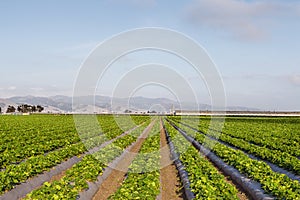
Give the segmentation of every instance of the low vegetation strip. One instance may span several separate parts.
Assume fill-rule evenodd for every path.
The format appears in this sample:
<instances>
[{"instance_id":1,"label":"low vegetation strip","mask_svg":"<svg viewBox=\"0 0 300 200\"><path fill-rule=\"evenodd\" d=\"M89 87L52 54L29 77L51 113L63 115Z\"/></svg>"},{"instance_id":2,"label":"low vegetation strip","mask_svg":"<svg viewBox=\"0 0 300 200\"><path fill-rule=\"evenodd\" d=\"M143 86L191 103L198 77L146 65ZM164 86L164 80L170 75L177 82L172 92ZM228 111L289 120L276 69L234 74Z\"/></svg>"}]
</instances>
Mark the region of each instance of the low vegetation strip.
<instances>
[{"instance_id":1,"label":"low vegetation strip","mask_svg":"<svg viewBox=\"0 0 300 200\"><path fill-rule=\"evenodd\" d=\"M205 135L224 143L225 145L237 148L251 155L252 156L272 164L268 165L274 165L273 169L278 168L282 168L280 171L286 170L286 174L289 174L290 178L296 180L300 179L299 175L300 171L300 160L296 157L290 155L290 154L276 150L272 150L268 148L252 144L242 139L235 138L227 135L223 134L216 138L219 134L214 131L207 132L203 132L192 125L178 122L175 123L178 125L184 125L180 127L185 130L186 130L185 126L198 132ZM294 174L290 173L293 172Z\"/></svg>"},{"instance_id":2,"label":"low vegetation strip","mask_svg":"<svg viewBox=\"0 0 300 200\"><path fill-rule=\"evenodd\" d=\"M18 163L27 158L38 155L42 155L47 152L75 143L79 142L80 139L77 134L74 125L72 125L71 117L53 116L35 116L33 115L24 117L20 116L1 116L0 125L0 168L4 168L12 164Z\"/></svg>"},{"instance_id":3,"label":"low vegetation strip","mask_svg":"<svg viewBox=\"0 0 300 200\"><path fill-rule=\"evenodd\" d=\"M278 150L289 154L298 157L300 156L300 141L299 134L300 136L299 127L300 122L299 118L243 118L227 118L223 129L221 137L225 135L233 138L242 139L249 143L253 144L273 150ZM210 122L210 118L196 117L192 117L181 119L177 117L172 117L172 119L178 121L182 121L193 127L198 129L203 132L207 133L209 128ZM209 129L212 131L217 131L212 128Z\"/></svg>"},{"instance_id":4,"label":"low vegetation strip","mask_svg":"<svg viewBox=\"0 0 300 200\"><path fill-rule=\"evenodd\" d=\"M216 199L220 198L227 199L238 199L237 195L238 191L235 187L225 181L225 177L218 173L217 169L208 161L202 156L199 153L185 138L178 133L178 131L168 124L165 124L166 128L171 137L177 151L180 156L180 159L183 163L187 172L189 177L191 190L195 195L195 199Z\"/></svg>"},{"instance_id":5,"label":"low vegetation strip","mask_svg":"<svg viewBox=\"0 0 300 200\"><path fill-rule=\"evenodd\" d=\"M136 155L139 151L145 139L148 135L152 127L153 127L154 121L143 131L143 134L138 137L137 141L128 147L118 158L114 159L114 161L110 163L109 167L107 167L102 175L98 177L96 182L89 183L89 189L84 191L80 192L80 200L92 199L99 200L106 200L110 195L114 194L123 181L126 174L129 166L132 162Z\"/></svg>"},{"instance_id":6,"label":"low vegetation strip","mask_svg":"<svg viewBox=\"0 0 300 200\"><path fill-rule=\"evenodd\" d=\"M143 144L137 156L129 167L128 175L116 193L112 195L109 199L155 199L160 192L160 179L159 175L160 159L160 152L159 154L160 146L160 125L158 119L156 123L153 127L148 137Z\"/></svg>"},{"instance_id":7,"label":"low vegetation strip","mask_svg":"<svg viewBox=\"0 0 300 200\"><path fill-rule=\"evenodd\" d=\"M184 187L180 181L180 176L178 171L176 168L175 162L173 161L170 146L169 144L171 143L169 135L165 131L165 130L162 118L160 120L161 125L160 130L160 156L161 154L160 163L160 183L161 181L160 195L157 199L164 200L179 200L186 199L184 198L185 196Z\"/></svg>"},{"instance_id":8,"label":"low vegetation strip","mask_svg":"<svg viewBox=\"0 0 300 200\"><path fill-rule=\"evenodd\" d=\"M103 137L104 133L107 139L111 139L125 131L141 123L146 120L146 117L134 116L131 118L120 116L115 117L110 115L104 116L96 116L100 126L91 123L90 117L86 117L85 115L79 116L80 122L77 128L81 131L78 133L74 124L74 118L70 115L31 115L29 116L1 116L0 125L0 169L4 170L8 166L14 164L18 164L31 157L35 156L48 154L49 152L83 141L88 148L95 141L100 141L93 138L96 137ZM135 123L130 123L132 121Z\"/></svg>"},{"instance_id":9,"label":"low vegetation strip","mask_svg":"<svg viewBox=\"0 0 300 200\"><path fill-rule=\"evenodd\" d=\"M15 188L0 196L0 199L18 199L25 196L29 193L34 189L40 187L45 182L50 181L55 177L59 178L62 174L63 175L66 170L70 168L75 164L81 161L84 156L87 155L92 154L98 151L102 148L115 141L115 140L128 134L134 130L140 126L138 126L124 133L109 141L103 142L100 146L96 146L83 154L79 156L74 156L66 161L65 161L51 169L50 171L44 172L43 173L36 176L19 185L16 185ZM100 143L96 141L95 143L97 144ZM97 139L96 137L95 140Z\"/></svg>"},{"instance_id":10,"label":"low vegetation strip","mask_svg":"<svg viewBox=\"0 0 300 200\"><path fill-rule=\"evenodd\" d=\"M277 165L282 168L293 172L297 175L299 176L300 174L300 160L296 157L293 156L288 153L279 151L280 150L273 150L263 146L258 146L254 144L252 144L242 139L236 138L234 138L225 134L221 134L218 139L215 135L220 135L214 132L216 131L205 132L207 133L201 131L201 129L198 129L192 125L182 124L184 125L210 137L214 138L226 143L237 148L255 156L256 156L261 159L268 161ZM178 122L177 125L179 125Z\"/></svg>"},{"instance_id":11,"label":"low vegetation strip","mask_svg":"<svg viewBox=\"0 0 300 200\"><path fill-rule=\"evenodd\" d=\"M240 150L235 150L217 142L210 140L201 134L196 134L192 129L187 129L183 132L188 135L194 137L194 139L205 146L209 148L220 158L226 163L234 167L239 170L242 174L246 174L250 178L260 183L265 191L280 199L295 199L300 198L300 185L298 181L289 179L286 175L274 172L266 163L259 161L251 159Z\"/></svg>"},{"instance_id":12,"label":"low vegetation strip","mask_svg":"<svg viewBox=\"0 0 300 200\"><path fill-rule=\"evenodd\" d=\"M15 185L19 184L25 181L29 178L33 177L45 171L49 170L53 167L67 159L80 154L88 151L86 150L100 145L107 141L111 138L115 138L122 133L122 131L116 122L112 118L108 118L104 126L103 130L108 131L104 134L97 136L85 140L84 144L80 142L76 144L71 144L64 147L47 153L48 154L42 155L32 156L23 162L18 164L12 164L8 166L0 172L0 195L10 190L15 187ZM105 118L99 116L99 121L104 124ZM145 118L140 116L140 119L136 120L141 124ZM132 125L122 126L122 128L130 129ZM52 116L45 116L51 119ZM72 137L69 136L72 142ZM88 132L88 134L92 132Z\"/></svg>"},{"instance_id":13,"label":"low vegetation strip","mask_svg":"<svg viewBox=\"0 0 300 200\"><path fill-rule=\"evenodd\" d=\"M140 127L132 132L131 134L120 138L115 141L92 155L85 156L82 161L73 166L71 169L67 170L66 175L61 180L50 183L47 182L40 188L31 192L25 199L45 199L49 198L58 199L76 199L80 191L88 188L88 182L94 182L98 176L102 174L104 169L117 157L122 154L125 148L127 147L136 140L138 135L140 135L144 127Z\"/></svg>"},{"instance_id":14,"label":"low vegetation strip","mask_svg":"<svg viewBox=\"0 0 300 200\"><path fill-rule=\"evenodd\" d=\"M27 180L28 178L33 177L47 170L60 163L64 160L73 156L81 154L86 151L85 146L81 143L79 144L71 145L62 149L50 153L46 156L41 155L33 157L22 163L18 165L11 165L7 167L5 171L0 171L0 195L7 191L12 189L16 185L22 182Z\"/></svg>"},{"instance_id":15,"label":"low vegetation strip","mask_svg":"<svg viewBox=\"0 0 300 200\"><path fill-rule=\"evenodd\" d=\"M171 159L173 160L175 166L178 171L179 176L181 181L182 187L183 185L184 195L185 199L190 200L195 198L195 196L193 192L191 191L190 186L190 182L188 177L188 173L185 170L183 164L180 159L179 156L176 151L175 147L167 130L165 127L164 123L163 121L163 126L166 137L170 150Z\"/></svg>"}]
</instances>

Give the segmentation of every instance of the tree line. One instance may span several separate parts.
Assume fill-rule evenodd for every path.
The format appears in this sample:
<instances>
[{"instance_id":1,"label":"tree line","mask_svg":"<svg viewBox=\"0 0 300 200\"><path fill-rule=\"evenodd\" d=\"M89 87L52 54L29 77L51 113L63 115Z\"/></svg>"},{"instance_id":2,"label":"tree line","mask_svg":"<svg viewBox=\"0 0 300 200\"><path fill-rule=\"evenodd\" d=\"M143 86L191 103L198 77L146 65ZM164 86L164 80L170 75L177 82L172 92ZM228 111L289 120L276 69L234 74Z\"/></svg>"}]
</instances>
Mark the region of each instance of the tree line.
<instances>
[{"instance_id":1,"label":"tree line","mask_svg":"<svg viewBox=\"0 0 300 200\"><path fill-rule=\"evenodd\" d=\"M21 105L20 105L16 108L13 106L9 105L7 108L6 113L13 113L17 111L21 113L25 113L42 112L44 109L45 108L40 105L35 105L37 106L33 105L23 104ZM2 113L2 109L0 106L0 113Z\"/></svg>"}]
</instances>

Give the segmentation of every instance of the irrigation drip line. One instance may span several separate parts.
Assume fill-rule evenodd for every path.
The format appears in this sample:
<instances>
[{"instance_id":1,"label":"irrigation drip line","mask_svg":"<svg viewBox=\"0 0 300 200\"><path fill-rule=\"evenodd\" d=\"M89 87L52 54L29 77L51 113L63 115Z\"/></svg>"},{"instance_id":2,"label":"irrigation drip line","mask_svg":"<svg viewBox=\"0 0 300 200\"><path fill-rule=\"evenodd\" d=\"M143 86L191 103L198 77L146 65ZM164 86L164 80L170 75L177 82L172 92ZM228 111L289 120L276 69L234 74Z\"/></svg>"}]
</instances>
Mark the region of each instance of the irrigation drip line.
<instances>
[{"instance_id":1,"label":"irrigation drip line","mask_svg":"<svg viewBox=\"0 0 300 200\"><path fill-rule=\"evenodd\" d=\"M254 199L259 200L272 200L276 198L265 193L265 191L261 188L261 184L257 182L252 180L245 176L241 174L238 170L231 166L227 164L223 161L211 151L202 145L193 138L187 135L183 130L178 127L173 123L170 120L166 119L170 124L188 140L199 152L203 154L218 168L227 176L230 176L233 181L242 188L248 194Z\"/></svg>"},{"instance_id":2,"label":"irrigation drip line","mask_svg":"<svg viewBox=\"0 0 300 200\"><path fill-rule=\"evenodd\" d=\"M265 162L266 164L270 166L271 169L275 172L279 173L284 174L293 180L298 180L296 181L300 182L300 176L277 165L270 162L270 161L263 159L260 158L254 155L249 153L242 149L238 147L236 147L228 143L217 139L204 133L204 132L197 129L187 124L180 122L179 123L207 137L224 145L233 149L242 151L243 153L252 159L259 161ZM169 119L167 120L172 123L174 122L169 121ZM176 126L175 123L174 125Z\"/></svg>"},{"instance_id":3,"label":"irrigation drip line","mask_svg":"<svg viewBox=\"0 0 300 200\"><path fill-rule=\"evenodd\" d=\"M12 190L8 191L0 196L0 200L10 199L11 200L16 199L16 200L24 197L33 190L43 185L43 183L50 181L52 177L57 175L70 168L74 165L81 161L85 155L93 154L94 153L98 151L102 148L106 146L115 141L115 140L128 134L140 126L137 126L125 132L113 139L105 142L99 146L92 149L84 153L79 157L78 156L74 156L71 158L59 164L54 167L49 171L44 172L26 181L15 186Z\"/></svg>"},{"instance_id":4,"label":"irrigation drip line","mask_svg":"<svg viewBox=\"0 0 300 200\"><path fill-rule=\"evenodd\" d=\"M191 191L189 178L187 173L183 164L179 158L180 157L178 153L176 151L174 145L171 140L170 136L166 129L164 125L164 122L162 122L163 128L165 132L168 144L170 148L170 152L172 159L173 161L174 159L174 163L178 171L181 181L183 185L185 196L187 200L190 200L195 199L195 194Z\"/></svg>"}]
</instances>

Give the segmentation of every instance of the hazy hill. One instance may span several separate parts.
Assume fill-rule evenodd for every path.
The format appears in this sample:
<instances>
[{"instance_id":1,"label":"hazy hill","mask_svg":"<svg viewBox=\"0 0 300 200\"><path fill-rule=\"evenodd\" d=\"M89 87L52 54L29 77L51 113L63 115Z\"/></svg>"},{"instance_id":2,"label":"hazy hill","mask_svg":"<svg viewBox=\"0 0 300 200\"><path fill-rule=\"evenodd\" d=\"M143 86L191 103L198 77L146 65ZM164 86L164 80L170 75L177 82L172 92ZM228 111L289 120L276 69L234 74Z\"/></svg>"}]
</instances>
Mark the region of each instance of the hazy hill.
<instances>
[{"instance_id":1,"label":"hazy hill","mask_svg":"<svg viewBox=\"0 0 300 200\"><path fill-rule=\"evenodd\" d=\"M80 102L80 105L75 106L77 112L85 113L100 112L111 112L109 111L123 112L127 109L136 112L142 111L155 110L160 112L164 111L169 112L174 106L174 109L191 110L198 110L197 105L187 102L182 102L180 105L178 102L165 98L148 98L144 97L120 98L114 98L103 96L97 95L94 99L89 96L76 97L75 102ZM24 104L41 105L45 107L45 112L72 112L72 97L59 95L59 96L44 97L26 96L17 96L5 99L0 99L0 106L4 112L8 105L12 105L16 107L17 105ZM229 110L258 110L253 108L239 107L228 107ZM199 104L199 110L210 110L212 106L205 104Z\"/></svg>"}]
</instances>

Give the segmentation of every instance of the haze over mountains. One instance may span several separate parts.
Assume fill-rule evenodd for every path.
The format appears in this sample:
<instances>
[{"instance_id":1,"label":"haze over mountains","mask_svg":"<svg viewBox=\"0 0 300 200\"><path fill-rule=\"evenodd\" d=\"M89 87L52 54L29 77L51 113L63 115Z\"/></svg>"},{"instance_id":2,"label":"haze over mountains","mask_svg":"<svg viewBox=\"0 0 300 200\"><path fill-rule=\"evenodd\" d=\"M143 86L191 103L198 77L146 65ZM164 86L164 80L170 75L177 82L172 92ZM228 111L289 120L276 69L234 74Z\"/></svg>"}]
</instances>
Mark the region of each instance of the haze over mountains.
<instances>
[{"instance_id":1,"label":"haze over mountains","mask_svg":"<svg viewBox=\"0 0 300 200\"><path fill-rule=\"evenodd\" d=\"M169 112L173 109L192 110L198 110L196 103L183 102L180 104L177 102L170 99L164 98L148 98L144 97L120 98L113 98L106 96L95 96L95 104L90 96L84 96L82 97L77 97L76 101L80 101L80 104L76 105L75 108L76 112L85 113L91 113L95 112L99 113L114 112L125 112L125 110L129 110L133 112L145 112L149 111L164 112ZM68 113L72 112L72 97L59 95L57 96L44 97L30 96L18 96L7 98L0 99L0 106L3 112L5 112L8 106L8 105L16 106L22 104L41 105L46 109L42 112L61 113ZM238 110L242 111L249 110L258 110L254 108L240 107L227 107L227 110ZM212 106L205 104L199 104L199 110L210 110Z\"/></svg>"}]
</instances>

